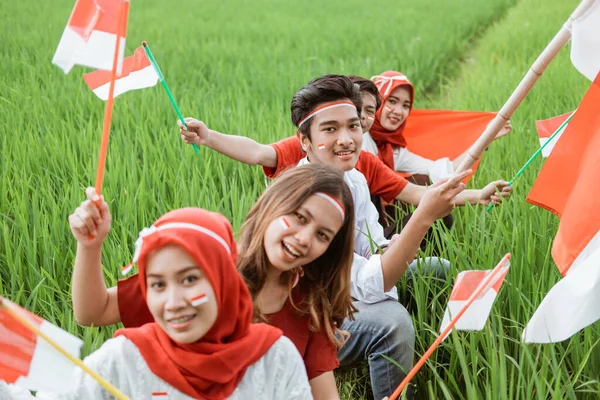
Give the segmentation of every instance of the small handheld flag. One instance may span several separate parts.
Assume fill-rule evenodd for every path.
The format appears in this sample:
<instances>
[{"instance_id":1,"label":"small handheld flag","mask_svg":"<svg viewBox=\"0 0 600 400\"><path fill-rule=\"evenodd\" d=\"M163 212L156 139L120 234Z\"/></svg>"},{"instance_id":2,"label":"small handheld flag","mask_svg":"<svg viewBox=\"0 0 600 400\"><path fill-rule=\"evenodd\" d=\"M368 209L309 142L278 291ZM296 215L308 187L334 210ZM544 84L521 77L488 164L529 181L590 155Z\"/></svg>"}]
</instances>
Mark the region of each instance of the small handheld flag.
<instances>
[{"instance_id":1,"label":"small handheld flag","mask_svg":"<svg viewBox=\"0 0 600 400\"><path fill-rule=\"evenodd\" d=\"M146 88L157 85L159 78L147 57L142 47L138 47L133 56L127 57L123 62L123 71L115 80L114 97L131 90ZM110 83L110 71L98 70L93 72L83 75L84 80L90 89L102 100L107 100Z\"/></svg>"}]
</instances>

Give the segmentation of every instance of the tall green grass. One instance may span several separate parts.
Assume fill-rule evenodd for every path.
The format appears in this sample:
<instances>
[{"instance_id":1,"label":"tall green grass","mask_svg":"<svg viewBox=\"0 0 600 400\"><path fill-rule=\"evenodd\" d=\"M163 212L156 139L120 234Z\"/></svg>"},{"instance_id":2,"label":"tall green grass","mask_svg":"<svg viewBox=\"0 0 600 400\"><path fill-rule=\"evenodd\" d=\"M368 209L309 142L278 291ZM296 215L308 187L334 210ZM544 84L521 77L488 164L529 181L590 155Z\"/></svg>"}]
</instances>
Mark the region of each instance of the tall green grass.
<instances>
[{"instance_id":1,"label":"tall green grass","mask_svg":"<svg viewBox=\"0 0 600 400\"><path fill-rule=\"evenodd\" d=\"M150 0L132 3L127 46L127 55L147 39L185 116L198 116L216 130L247 135L267 143L294 133L289 118L289 101L294 92L312 78L325 73L351 73L368 77L389 69L401 70L417 84L417 107L498 110L540 50L566 18L576 2L529 0L498 0L483 2L475 0L428 0L397 3L368 3L355 0L340 2L258 0L165 2ZM77 67L67 76L49 63L74 2L59 0L52 2L1 2L0 98L0 293L60 326L84 338L86 354L100 346L116 328L81 328L74 323L70 301L70 280L75 247L66 219L83 198L83 189L94 181L104 104L87 89ZM599 390L600 356L596 346L597 326L565 343L547 346L524 346L518 342L523 327L546 292L559 278L548 253L557 223L548 213L528 206L523 199L540 165L539 160L517 183L513 200L487 214L482 208L468 208L455 212L458 220L451 232L437 232L445 244L445 256L459 269L492 267L507 250L513 253L513 266L484 333L455 333L415 379L421 398L580 398ZM104 245L103 269L109 286L118 280L118 268L130 261L137 232L166 211L183 206L198 206L224 213L238 230L248 210L265 187L260 169L238 164L202 147L199 156L179 139L175 115L161 87L127 93L116 99L103 194L110 203L114 226ZM532 121L576 108L587 83L575 73L564 53L559 56L514 118L515 132L489 149L474 182L477 186L500 176L508 179L537 147ZM417 353L422 354L435 337L450 288L444 288L430 301L426 281L415 285ZM366 382L350 378L339 386L346 399L364 397Z\"/></svg>"}]
</instances>

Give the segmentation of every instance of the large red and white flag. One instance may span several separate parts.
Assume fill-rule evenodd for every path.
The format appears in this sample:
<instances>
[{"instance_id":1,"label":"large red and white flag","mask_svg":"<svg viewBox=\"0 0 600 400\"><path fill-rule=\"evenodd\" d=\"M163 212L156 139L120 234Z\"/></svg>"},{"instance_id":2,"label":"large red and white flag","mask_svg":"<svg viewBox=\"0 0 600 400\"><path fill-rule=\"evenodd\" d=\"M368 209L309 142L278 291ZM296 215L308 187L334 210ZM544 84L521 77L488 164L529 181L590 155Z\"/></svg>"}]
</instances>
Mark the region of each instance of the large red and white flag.
<instances>
[{"instance_id":1,"label":"large red and white flag","mask_svg":"<svg viewBox=\"0 0 600 400\"><path fill-rule=\"evenodd\" d=\"M597 109L600 102L600 73L592 84L570 122L564 135L556 145L541 171L527 199L531 203L547 209L560 217L559 227L552 247L552 256L560 272L564 277L550 290L529 322L523 334L524 342L541 343L558 342L568 338L583 328L600 319L600 232L600 198L597 194L600 177L600 114Z\"/></svg>"},{"instance_id":2,"label":"large red and white flag","mask_svg":"<svg viewBox=\"0 0 600 400\"><path fill-rule=\"evenodd\" d=\"M455 281L454 285L441 325L440 332L444 332L445 328L449 325L452 318L458 314L467 304L471 296L483 285L485 286L479 295L466 310L456 323L453 329L462 330L482 330L488 318L495 300L510 266L510 262L507 257L505 261L492 270L472 270L460 272ZM494 275L489 282L486 282L488 276L493 273Z\"/></svg>"},{"instance_id":3,"label":"large red and white flag","mask_svg":"<svg viewBox=\"0 0 600 400\"><path fill-rule=\"evenodd\" d=\"M156 85L160 79L151 63L148 59L142 46L138 47L133 55L124 59L123 66L123 70L120 76L115 80L114 97L131 90L146 88ZM108 96L111 77L111 72L104 70L99 70L83 75L83 77L88 86L97 96L103 100L107 100Z\"/></svg>"},{"instance_id":4,"label":"large red and white flag","mask_svg":"<svg viewBox=\"0 0 600 400\"><path fill-rule=\"evenodd\" d=\"M487 126L494 118L497 113L485 112L413 109L408 120L403 134L407 142L407 149L420 156L434 160L447 157L453 160L469 149L476 141ZM479 160L472 168L474 173L479 164ZM465 182L471 179L472 174L466 178ZM400 174L407 177L407 174Z\"/></svg>"},{"instance_id":5,"label":"large red and white flag","mask_svg":"<svg viewBox=\"0 0 600 400\"><path fill-rule=\"evenodd\" d=\"M44 390L60 393L69 390L72 383L72 374L76 366L44 340L33 333L24 326L7 311L4 306L0 306L0 379L8 383L13 383L26 389L35 391ZM82 341L74 336L42 319L22 308L0 297L0 302L14 310L29 321L75 357L79 357Z\"/></svg>"},{"instance_id":6,"label":"large red and white flag","mask_svg":"<svg viewBox=\"0 0 600 400\"><path fill-rule=\"evenodd\" d=\"M545 146L542 150L542 156L547 157L550 155L554 147L562 135L565 131L569 123L565 124L559 133L546 145L545 145L552 135L556 132L572 113L567 113L549 119L536 121L536 127L541 146Z\"/></svg>"},{"instance_id":7,"label":"large red and white flag","mask_svg":"<svg viewBox=\"0 0 600 400\"><path fill-rule=\"evenodd\" d=\"M129 0L77 0L57 48L52 63L60 67L65 73L69 72L74 65L78 65L107 70L112 70L117 34L121 31L120 37L119 56L117 72L121 72L124 51L129 9Z\"/></svg>"},{"instance_id":8,"label":"large red and white flag","mask_svg":"<svg viewBox=\"0 0 600 400\"><path fill-rule=\"evenodd\" d=\"M600 1L595 1L582 17L572 22L571 60L576 69L591 81L593 81L600 70Z\"/></svg>"}]
</instances>

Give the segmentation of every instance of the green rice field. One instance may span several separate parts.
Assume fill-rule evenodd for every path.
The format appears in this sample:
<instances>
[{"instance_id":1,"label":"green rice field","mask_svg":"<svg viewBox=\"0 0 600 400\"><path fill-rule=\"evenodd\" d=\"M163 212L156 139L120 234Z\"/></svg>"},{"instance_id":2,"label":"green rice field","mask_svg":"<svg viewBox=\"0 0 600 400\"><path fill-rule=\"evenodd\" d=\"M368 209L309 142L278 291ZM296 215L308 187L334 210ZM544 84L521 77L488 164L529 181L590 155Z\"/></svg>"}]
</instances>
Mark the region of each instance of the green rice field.
<instances>
[{"instance_id":1,"label":"green rice field","mask_svg":"<svg viewBox=\"0 0 600 400\"><path fill-rule=\"evenodd\" d=\"M577 5L577 0L408 0L402 2L243 0L133 1L131 5L126 51L129 56L143 39L148 42L184 115L201 119L220 132L242 134L266 143L294 134L288 109L292 94L312 78L328 73L354 74L369 77L390 69L404 72L416 86L416 108L498 111L528 69ZM84 187L94 185L104 106L80 78L85 69L77 66L67 75L50 63L74 2L70 0L0 1L0 176L0 294L84 339L84 356L99 347L118 327L84 328L75 324L69 288L76 245L66 219L84 198ZM549 289L561 278L549 254L559 219L524 201L544 160L539 159L516 181L511 200L487 213L484 207L463 207L454 211L455 225L450 232L437 227L438 240L444 243L442 256L452 262L452 277L464 269L491 269L507 251L513 253L512 266L484 330L480 332L453 332L413 380L418 399L598 399L600 390L600 326L596 323L562 344L526 345L519 341L525 325ZM104 244L103 266L108 286L117 283L120 267L130 262L137 233L166 211L185 206L198 206L225 214L237 232L247 212L265 187L261 168L242 165L203 147L198 155L180 140L175 114L161 86L126 93L116 98L103 192L113 215L112 230ZM490 146L470 186L477 188L496 178L509 180L539 146L534 122L570 111L578 106L589 84L570 64L568 44L552 63L512 118L513 133ZM415 360L435 341L452 282L432 293L427 279L414 287ZM366 398L369 384L365 366L337 375L342 399Z\"/></svg>"}]
</instances>

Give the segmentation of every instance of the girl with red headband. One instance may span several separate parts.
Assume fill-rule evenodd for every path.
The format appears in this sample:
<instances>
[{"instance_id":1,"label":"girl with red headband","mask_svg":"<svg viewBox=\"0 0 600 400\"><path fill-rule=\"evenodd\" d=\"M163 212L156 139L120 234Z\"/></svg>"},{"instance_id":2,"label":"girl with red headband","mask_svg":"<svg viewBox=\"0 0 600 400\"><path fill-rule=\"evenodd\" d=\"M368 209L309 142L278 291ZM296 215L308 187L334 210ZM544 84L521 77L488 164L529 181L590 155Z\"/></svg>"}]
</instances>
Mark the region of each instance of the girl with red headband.
<instances>
[{"instance_id":1,"label":"girl with red headband","mask_svg":"<svg viewBox=\"0 0 600 400\"><path fill-rule=\"evenodd\" d=\"M434 183L450 175L463 160L466 152L454 159L442 158L435 160L431 160L413 153L407 149L407 142L403 134L409 116L412 110L414 99L414 87L404 74L394 71L387 71L371 78L377 86L382 97L383 104L376 113L374 122L369 132L364 135L363 144L363 149L377 155L389 167L396 171L414 175L428 175L430 179ZM509 133L512 128L509 121L496 137L496 139Z\"/></svg>"},{"instance_id":2,"label":"girl with red headband","mask_svg":"<svg viewBox=\"0 0 600 400\"><path fill-rule=\"evenodd\" d=\"M312 399L302 360L293 344L279 329L263 323L253 324L253 304L249 291L236 269L237 254L231 226L222 215L195 208L186 208L169 212L141 232L137 241L133 261L140 272L135 278L139 292L131 301L144 304L152 317L149 323L137 328L121 329L98 350L85 359L85 363L133 399L151 398L158 394L181 399ZM98 208L88 200L70 218L71 229L78 242L77 263L85 262L84 268L100 271L100 247L109 229L111 217L106 202L98 197ZM107 398L108 394L90 377L78 370L75 391L65 398ZM94 251L97 257L89 257Z\"/></svg>"},{"instance_id":3,"label":"girl with red headband","mask_svg":"<svg viewBox=\"0 0 600 400\"><path fill-rule=\"evenodd\" d=\"M238 270L248 286L254 305L254 317L257 322L266 322L279 328L291 339L303 358L313 396L317 399L332 399L339 398L332 371L339 365L337 352L348 336L341 328L343 321L350 319L354 310L350 293L350 272L353 258L352 247L354 236L354 212L352 196L340 172L329 167L315 164L290 170L277 179L260 198L250 212L241 230ZM72 229L78 234L79 243L73 279L73 306L77 321L86 325L106 325L122 321L126 327L141 326L157 319L146 303L141 300L141 282L136 275L119 282L118 288L105 289L100 266L99 254L90 254L83 244L105 237L110 225L110 215L104 202L98 213L92 202L94 194L93 187L89 194L90 198L70 217ZM142 231L140 240L144 243L147 231ZM185 238L193 244L196 239L192 237ZM248 398L263 398L263 396L248 396ZM94 235L95 239L89 239L88 234Z\"/></svg>"}]
</instances>

